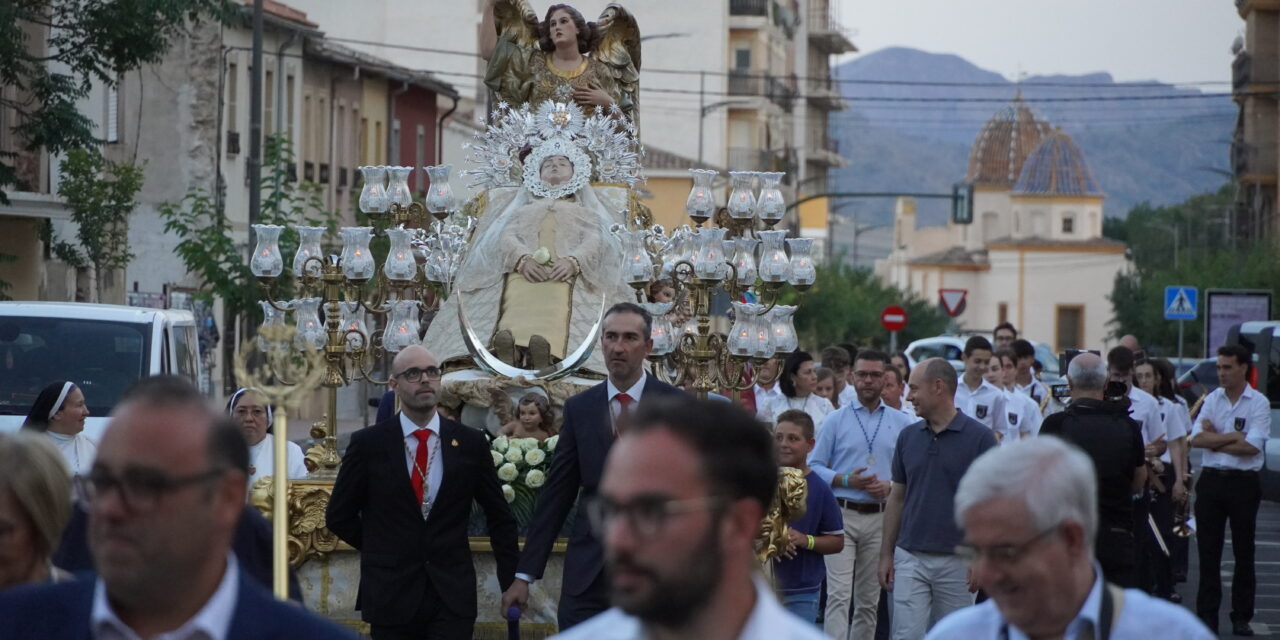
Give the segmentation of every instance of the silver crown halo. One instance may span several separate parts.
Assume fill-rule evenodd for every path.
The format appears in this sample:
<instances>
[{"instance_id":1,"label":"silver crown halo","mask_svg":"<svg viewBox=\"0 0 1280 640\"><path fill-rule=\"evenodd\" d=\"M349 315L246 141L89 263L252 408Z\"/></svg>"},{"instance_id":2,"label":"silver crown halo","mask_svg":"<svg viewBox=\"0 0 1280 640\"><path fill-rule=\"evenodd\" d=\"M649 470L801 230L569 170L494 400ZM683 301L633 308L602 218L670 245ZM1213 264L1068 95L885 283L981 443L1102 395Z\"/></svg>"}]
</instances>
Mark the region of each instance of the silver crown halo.
<instances>
[{"instance_id":1,"label":"silver crown halo","mask_svg":"<svg viewBox=\"0 0 1280 640\"><path fill-rule=\"evenodd\" d=\"M629 188L645 180L642 163L644 151L636 136L635 124L614 107L607 111L600 110L588 117L576 103L547 101L534 109L527 103L516 108L501 102L488 121L481 120L484 131L474 136L474 141L465 146L473 152L466 158L474 167L462 173L475 179L468 186L482 189L517 186L524 182L537 195L554 191L562 195L576 191L591 181L626 184ZM564 185L550 187L540 181L540 167L543 159L557 155L567 156L575 167L574 179ZM533 149L523 163L518 159L525 147ZM567 191L563 190L569 185L577 185Z\"/></svg>"}]
</instances>

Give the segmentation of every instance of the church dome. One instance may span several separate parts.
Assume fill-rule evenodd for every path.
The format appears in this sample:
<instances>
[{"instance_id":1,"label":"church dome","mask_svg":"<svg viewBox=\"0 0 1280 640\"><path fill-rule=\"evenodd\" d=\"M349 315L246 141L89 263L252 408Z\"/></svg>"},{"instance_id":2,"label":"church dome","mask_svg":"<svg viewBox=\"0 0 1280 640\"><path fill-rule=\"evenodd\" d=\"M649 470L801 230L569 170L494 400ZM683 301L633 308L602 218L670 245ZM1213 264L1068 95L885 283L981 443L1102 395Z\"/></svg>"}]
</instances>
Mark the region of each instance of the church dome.
<instances>
[{"instance_id":1,"label":"church dome","mask_svg":"<svg viewBox=\"0 0 1280 640\"><path fill-rule=\"evenodd\" d=\"M1012 187L1019 176L1027 156L1052 129L1045 120L1039 118L1026 104L1019 92L1011 103L992 116L979 132L971 149L966 180L969 184Z\"/></svg>"},{"instance_id":2,"label":"church dome","mask_svg":"<svg viewBox=\"0 0 1280 640\"><path fill-rule=\"evenodd\" d=\"M1101 196L1102 192L1092 175L1082 151L1067 134L1058 129L1044 139L1027 157L1013 191L1016 194L1043 195Z\"/></svg>"}]
</instances>

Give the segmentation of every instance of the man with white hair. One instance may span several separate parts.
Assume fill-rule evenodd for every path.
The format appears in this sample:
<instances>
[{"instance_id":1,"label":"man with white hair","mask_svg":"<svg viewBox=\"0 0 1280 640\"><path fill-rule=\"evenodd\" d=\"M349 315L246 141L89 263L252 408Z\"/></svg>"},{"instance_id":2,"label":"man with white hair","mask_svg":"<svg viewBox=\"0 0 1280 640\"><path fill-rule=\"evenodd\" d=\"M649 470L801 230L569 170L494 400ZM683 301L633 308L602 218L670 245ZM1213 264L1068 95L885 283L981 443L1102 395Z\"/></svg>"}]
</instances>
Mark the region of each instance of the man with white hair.
<instances>
[{"instance_id":1,"label":"man with white hair","mask_svg":"<svg viewBox=\"0 0 1280 640\"><path fill-rule=\"evenodd\" d=\"M1057 436L1082 448L1092 460L1098 494L1095 502L1098 506L1096 544L1097 558L1106 580L1123 587L1135 586L1134 496L1140 494L1146 480L1142 435L1138 423L1128 417L1122 404L1103 401L1104 391L1108 378L1107 364L1097 354L1085 352L1074 357L1068 366L1067 377L1072 400L1066 409L1045 419L1040 434Z\"/></svg>"},{"instance_id":2,"label":"man with white hair","mask_svg":"<svg viewBox=\"0 0 1280 640\"><path fill-rule=\"evenodd\" d=\"M935 626L925 639L1091 638L1121 640L1147 638L1200 640L1215 637L1187 610L1134 589L1123 590L1105 582L1093 556L1094 533L1098 525L1096 480L1092 462L1081 450L1053 436L1025 440L987 452L974 462L961 480L955 498L956 522L966 533L960 549L969 559L974 581L991 597L987 602L952 613Z\"/></svg>"}]
</instances>

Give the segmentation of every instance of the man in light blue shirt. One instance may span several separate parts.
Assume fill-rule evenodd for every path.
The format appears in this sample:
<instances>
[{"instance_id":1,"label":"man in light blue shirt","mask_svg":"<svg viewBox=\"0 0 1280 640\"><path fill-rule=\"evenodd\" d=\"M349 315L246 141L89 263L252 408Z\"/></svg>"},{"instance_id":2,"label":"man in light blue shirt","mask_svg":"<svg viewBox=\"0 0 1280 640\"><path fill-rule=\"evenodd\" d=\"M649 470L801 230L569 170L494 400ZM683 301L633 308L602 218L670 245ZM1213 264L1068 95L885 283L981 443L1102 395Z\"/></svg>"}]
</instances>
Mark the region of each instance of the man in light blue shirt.
<instances>
[{"instance_id":1,"label":"man in light blue shirt","mask_svg":"<svg viewBox=\"0 0 1280 640\"><path fill-rule=\"evenodd\" d=\"M989 601L951 613L931 630L925 639L1016 640L1044 638L1115 640L1142 639L1207 640L1215 636L1189 611L1135 589L1124 590L1106 583L1092 557L1097 521L1097 488L1092 461L1083 451L1053 436L1025 439L987 452L972 464L961 481L955 497L956 522L964 529L964 542L958 550L970 560L973 579L990 597Z\"/></svg>"},{"instance_id":2,"label":"man in light blue shirt","mask_svg":"<svg viewBox=\"0 0 1280 640\"><path fill-rule=\"evenodd\" d=\"M885 353L864 349L855 358L853 373L857 401L843 406L827 417L809 459L810 466L817 476L832 487L843 516L845 541L842 552L826 556L827 596L824 630L831 637L844 639L849 629L849 606L852 599L855 612L852 639L874 639L880 589L876 573L881 544L885 499L890 491L891 463L899 434L912 420L904 413L886 406L881 399L889 360Z\"/></svg>"}]
</instances>

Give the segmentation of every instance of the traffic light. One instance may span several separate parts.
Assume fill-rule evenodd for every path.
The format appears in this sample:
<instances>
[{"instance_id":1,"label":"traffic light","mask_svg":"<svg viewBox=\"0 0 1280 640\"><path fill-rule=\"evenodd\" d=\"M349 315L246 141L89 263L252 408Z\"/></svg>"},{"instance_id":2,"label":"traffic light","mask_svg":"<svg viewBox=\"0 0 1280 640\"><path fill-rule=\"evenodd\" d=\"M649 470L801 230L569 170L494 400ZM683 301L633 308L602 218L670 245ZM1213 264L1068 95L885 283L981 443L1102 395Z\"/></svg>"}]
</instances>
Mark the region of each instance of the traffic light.
<instances>
[{"instance_id":1,"label":"traffic light","mask_svg":"<svg viewBox=\"0 0 1280 640\"><path fill-rule=\"evenodd\" d=\"M961 182L953 184L952 199L952 222L955 224L971 224L973 221L973 185L965 182Z\"/></svg>"}]
</instances>

